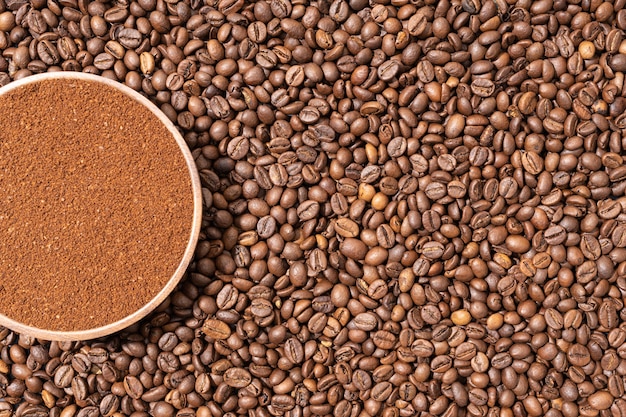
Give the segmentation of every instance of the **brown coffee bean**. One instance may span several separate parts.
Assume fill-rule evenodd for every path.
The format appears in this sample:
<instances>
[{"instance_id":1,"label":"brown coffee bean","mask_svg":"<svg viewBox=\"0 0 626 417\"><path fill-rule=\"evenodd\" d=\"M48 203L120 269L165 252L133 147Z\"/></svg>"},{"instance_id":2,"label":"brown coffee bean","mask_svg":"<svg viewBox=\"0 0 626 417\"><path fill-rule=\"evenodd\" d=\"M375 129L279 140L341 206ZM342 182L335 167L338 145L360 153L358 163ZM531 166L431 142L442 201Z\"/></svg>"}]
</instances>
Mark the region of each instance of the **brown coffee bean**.
<instances>
[{"instance_id":1,"label":"brown coffee bean","mask_svg":"<svg viewBox=\"0 0 626 417\"><path fill-rule=\"evenodd\" d=\"M367 248L365 244L361 241L354 238L346 238L340 245L340 250L343 255L349 258L357 260L363 260L367 252Z\"/></svg>"},{"instance_id":2,"label":"brown coffee bean","mask_svg":"<svg viewBox=\"0 0 626 417\"><path fill-rule=\"evenodd\" d=\"M612 219L616 217L620 214L621 210L620 204L613 200L605 200L598 202L598 216L604 219Z\"/></svg>"},{"instance_id":3,"label":"brown coffee bean","mask_svg":"<svg viewBox=\"0 0 626 417\"><path fill-rule=\"evenodd\" d=\"M543 171L544 165L543 167L544 162L542 158L538 154L534 152L526 152L522 154L522 162L524 169L528 172L533 175L537 175Z\"/></svg>"},{"instance_id":4,"label":"brown coffee bean","mask_svg":"<svg viewBox=\"0 0 626 417\"><path fill-rule=\"evenodd\" d=\"M72 367L68 365L63 365L58 368L54 374L54 382L56 386L61 388L65 388L69 387L73 378L75 373Z\"/></svg>"},{"instance_id":5,"label":"brown coffee bean","mask_svg":"<svg viewBox=\"0 0 626 417\"><path fill-rule=\"evenodd\" d=\"M434 347L430 341L423 339L417 339L411 346L412 353L413 351L417 357L426 358L431 356L434 352Z\"/></svg>"},{"instance_id":6,"label":"brown coffee bean","mask_svg":"<svg viewBox=\"0 0 626 417\"><path fill-rule=\"evenodd\" d=\"M440 355L442 356L437 356L431 361L430 365L432 372L439 373L444 373L449 370L452 366L453 362L449 356L445 355Z\"/></svg>"},{"instance_id":7,"label":"brown coffee bean","mask_svg":"<svg viewBox=\"0 0 626 417\"><path fill-rule=\"evenodd\" d=\"M381 349L392 349L396 342L396 337L392 333L383 330L379 330L373 334L372 340L377 347Z\"/></svg>"},{"instance_id":8,"label":"brown coffee bean","mask_svg":"<svg viewBox=\"0 0 626 417\"><path fill-rule=\"evenodd\" d=\"M460 114L454 114L450 116L450 117L446 125L445 130L446 137L450 138L454 138L460 136L463 131L465 127L465 118Z\"/></svg>"},{"instance_id":9,"label":"brown coffee bean","mask_svg":"<svg viewBox=\"0 0 626 417\"><path fill-rule=\"evenodd\" d=\"M499 188L499 192L501 196L507 199L514 197L517 193L519 188L516 181L511 177L506 177L500 181Z\"/></svg>"},{"instance_id":10,"label":"brown coffee bean","mask_svg":"<svg viewBox=\"0 0 626 417\"><path fill-rule=\"evenodd\" d=\"M596 410L605 410L610 408L613 403L614 399L612 395L605 391L601 391L591 394L588 398L588 402L591 407Z\"/></svg>"},{"instance_id":11,"label":"brown coffee bean","mask_svg":"<svg viewBox=\"0 0 626 417\"><path fill-rule=\"evenodd\" d=\"M371 377L369 373L361 369L358 369L354 371L352 380L355 387L359 390L366 390L370 389L372 385L372 381Z\"/></svg>"},{"instance_id":12,"label":"brown coffee bean","mask_svg":"<svg viewBox=\"0 0 626 417\"><path fill-rule=\"evenodd\" d=\"M295 364L301 363L304 358L304 351L302 345L298 340L294 338L289 338L285 343L285 355L288 360Z\"/></svg>"},{"instance_id":13,"label":"brown coffee bean","mask_svg":"<svg viewBox=\"0 0 626 417\"><path fill-rule=\"evenodd\" d=\"M504 369L511 365L513 361L513 359L510 354L506 352L496 354L491 360L491 366L497 369Z\"/></svg>"},{"instance_id":14,"label":"brown coffee bean","mask_svg":"<svg viewBox=\"0 0 626 417\"><path fill-rule=\"evenodd\" d=\"M373 400L380 401L384 401L392 394L393 387L391 383L387 381L384 381L379 383L372 387L371 394Z\"/></svg>"},{"instance_id":15,"label":"brown coffee bean","mask_svg":"<svg viewBox=\"0 0 626 417\"><path fill-rule=\"evenodd\" d=\"M458 198L464 198L467 192L467 187L462 182L458 181L451 181L447 186L448 195L453 198L457 199Z\"/></svg>"},{"instance_id":16,"label":"brown coffee bean","mask_svg":"<svg viewBox=\"0 0 626 417\"><path fill-rule=\"evenodd\" d=\"M445 185L441 183L436 182L432 182L426 187L425 192L426 196L430 199L434 201L443 198L447 195L447 189Z\"/></svg>"},{"instance_id":17,"label":"brown coffee bean","mask_svg":"<svg viewBox=\"0 0 626 417\"><path fill-rule=\"evenodd\" d=\"M436 211L432 210L428 210L423 213L422 218L422 224L425 229L431 233L436 231L440 229L441 225L441 217Z\"/></svg>"},{"instance_id":18,"label":"brown coffee bean","mask_svg":"<svg viewBox=\"0 0 626 417\"><path fill-rule=\"evenodd\" d=\"M544 238L549 245L558 245L564 242L567 236L565 229L562 226L556 225L547 229L544 233Z\"/></svg>"},{"instance_id":19,"label":"brown coffee bean","mask_svg":"<svg viewBox=\"0 0 626 417\"><path fill-rule=\"evenodd\" d=\"M273 308L271 303L268 299L258 298L253 300L250 307L250 311L256 316L262 318L270 316L272 313Z\"/></svg>"},{"instance_id":20,"label":"brown coffee bean","mask_svg":"<svg viewBox=\"0 0 626 417\"><path fill-rule=\"evenodd\" d=\"M247 138L240 136L235 138L229 142L227 148L227 152L230 157L235 160L243 159L249 151L249 142Z\"/></svg>"},{"instance_id":21,"label":"brown coffee bean","mask_svg":"<svg viewBox=\"0 0 626 417\"><path fill-rule=\"evenodd\" d=\"M567 351L567 356L568 360L572 365L581 367L587 365L591 360L591 358L588 349L584 346L580 344L571 345Z\"/></svg>"},{"instance_id":22,"label":"brown coffee bean","mask_svg":"<svg viewBox=\"0 0 626 417\"><path fill-rule=\"evenodd\" d=\"M229 337L231 333L231 331L228 325L222 321L213 319L206 319L202 327L202 331L209 337L216 339L225 339Z\"/></svg>"},{"instance_id":23,"label":"brown coffee bean","mask_svg":"<svg viewBox=\"0 0 626 417\"><path fill-rule=\"evenodd\" d=\"M59 53L57 49L50 41L46 40L42 40L37 43L37 53L39 57L45 64L50 65L54 65L58 63L60 59Z\"/></svg>"},{"instance_id":24,"label":"brown coffee bean","mask_svg":"<svg viewBox=\"0 0 626 417\"><path fill-rule=\"evenodd\" d=\"M139 379L133 376L128 375L124 379L124 388L126 392L131 398L136 399L141 398L144 392L144 388Z\"/></svg>"},{"instance_id":25,"label":"brown coffee bean","mask_svg":"<svg viewBox=\"0 0 626 417\"><path fill-rule=\"evenodd\" d=\"M623 381L616 375L612 375L608 380L608 390L611 395L616 398L619 398L624 395L625 390Z\"/></svg>"},{"instance_id":26,"label":"brown coffee bean","mask_svg":"<svg viewBox=\"0 0 626 417\"><path fill-rule=\"evenodd\" d=\"M456 347L456 351L455 358L461 360L470 360L475 357L477 352L476 345L470 342L465 342L460 345Z\"/></svg>"},{"instance_id":27,"label":"brown coffee bean","mask_svg":"<svg viewBox=\"0 0 626 417\"><path fill-rule=\"evenodd\" d=\"M527 252L530 248L530 243L527 239L522 236L518 235L511 235L506 237L505 243L507 248L515 253L523 253Z\"/></svg>"},{"instance_id":28,"label":"brown coffee bean","mask_svg":"<svg viewBox=\"0 0 626 417\"><path fill-rule=\"evenodd\" d=\"M99 53L93 60L93 64L97 69L101 70L105 70L109 69L113 67L115 61L114 57L107 53Z\"/></svg>"},{"instance_id":29,"label":"brown coffee bean","mask_svg":"<svg viewBox=\"0 0 626 417\"><path fill-rule=\"evenodd\" d=\"M387 146L387 151L389 155L395 158L399 158L401 156L406 152L407 146L407 140L403 137L397 137L392 139Z\"/></svg>"},{"instance_id":30,"label":"brown coffee bean","mask_svg":"<svg viewBox=\"0 0 626 417\"><path fill-rule=\"evenodd\" d=\"M441 243L437 242L428 242L423 246L422 252L427 258L432 259L439 259L443 255L445 247Z\"/></svg>"},{"instance_id":31,"label":"brown coffee bean","mask_svg":"<svg viewBox=\"0 0 626 417\"><path fill-rule=\"evenodd\" d=\"M583 254L587 259L596 260L601 256L601 248L599 243L597 239L593 235L587 234L581 234L581 240L580 247Z\"/></svg>"},{"instance_id":32,"label":"brown coffee bean","mask_svg":"<svg viewBox=\"0 0 626 417\"><path fill-rule=\"evenodd\" d=\"M142 35L138 30L129 28L124 28L119 31L117 40L121 43L120 44L126 48L131 49L137 48L140 44L142 40Z\"/></svg>"},{"instance_id":33,"label":"brown coffee bean","mask_svg":"<svg viewBox=\"0 0 626 417\"><path fill-rule=\"evenodd\" d=\"M587 283L594 279L597 275L597 264L592 261L586 261L581 264L578 268L576 272L576 277L578 282L583 283Z\"/></svg>"},{"instance_id":34,"label":"brown coffee bean","mask_svg":"<svg viewBox=\"0 0 626 417\"><path fill-rule=\"evenodd\" d=\"M544 314L546 323L549 327L557 330L563 328L563 318L561 314L556 310L552 308L547 308Z\"/></svg>"},{"instance_id":35,"label":"brown coffee bean","mask_svg":"<svg viewBox=\"0 0 626 417\"><path fill-rule=\"evenodd\" d=\"M472 81L471 86L471 91L478 96L483 97L489 97L493 95L495 91L495 86L492 81L487 79L479 78Z\"/></svg>"},{"instance_id":36,"label":"brown coffee bean","mask_svg":"<svg viewBox=\"0 0 626 417\"><path fill-rule=\"evenodd\" d=\"M225 383L229 386L236 388L243 388L250 384L252 380L250 373L244 369L240 368L229 368L224 374L223 378Z\"/></svg>"},{"instance_id":37,"label":"brown coffee bean","mask_svg":"<svg viewBox=\"0 0 626 417\"><path fill-rule=\"evenodd\" d=\"M598 319L601 325L608 329L614 329L618 324L618 319L617 310L614 304L609 301L604 301L600 306L598 312Z\"/></svg>"},{"instance_id":38,"label":"brown coffee bean","mask_svg":"<svg viewBox=\"0 0 626 417\"><path fill-rule=\"evenodd\" d=\"M626 228L625 226L620 224L615 227L611 236L611 239L614 246L619 248L626 247Z\"/></svg>"},{"instance_id":39,"label":"brown coffee bean","mask_svg":"<svg viewBox=\"0 0 626 417\"><path fill-rule=\"evenodd\" d=\"M426 323L431 324L436 324L441 321L442 317L441 313L437 307L429 304L423 307L422 308L420 313L422 318Z\"/></svg>"}]
</instances>

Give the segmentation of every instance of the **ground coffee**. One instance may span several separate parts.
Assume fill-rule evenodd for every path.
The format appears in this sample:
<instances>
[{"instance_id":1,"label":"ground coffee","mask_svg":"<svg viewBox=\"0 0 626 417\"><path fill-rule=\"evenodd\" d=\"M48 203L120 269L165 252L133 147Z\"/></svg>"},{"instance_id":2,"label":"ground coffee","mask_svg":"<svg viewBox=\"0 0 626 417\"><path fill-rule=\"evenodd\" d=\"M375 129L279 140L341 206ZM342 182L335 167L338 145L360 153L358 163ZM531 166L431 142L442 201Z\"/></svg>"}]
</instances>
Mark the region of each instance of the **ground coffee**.
<instances>
[{"instance_id":1,"label":"ground coffee","mask_svg":"<svg viewBox=\"0 0 626 417\"><path fill-rule=\"evenodd\" d=\"M149 110L104 84L85 81L50 80L21 87L9 93L0 103L0 261L0 312L25 324L52 330L72 331L98 327L119 320L143 306L160 291L178 266L186 246L192 221L193 204L191 183L183 156L171 134Z\"/></svg>"}]
</instances>

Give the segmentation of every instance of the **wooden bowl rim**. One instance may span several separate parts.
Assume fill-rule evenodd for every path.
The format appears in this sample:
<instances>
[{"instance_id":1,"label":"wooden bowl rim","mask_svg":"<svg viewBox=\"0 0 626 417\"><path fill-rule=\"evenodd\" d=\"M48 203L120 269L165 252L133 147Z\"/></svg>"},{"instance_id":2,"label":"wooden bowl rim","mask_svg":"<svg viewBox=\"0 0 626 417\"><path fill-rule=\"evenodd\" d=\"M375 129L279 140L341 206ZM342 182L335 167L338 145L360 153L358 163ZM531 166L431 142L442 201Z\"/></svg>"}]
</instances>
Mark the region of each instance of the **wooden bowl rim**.
<instances>
[{"instance_id":1,"label":"wooden bowl rim","mask_svg":"<svg viewBox=\"0 0 626 417\"><path fill-rule=\"evenodd\" d=\"M30 76L10 83L0 88L0 98L11 91L27 85L50 80L65 80L69 82L76 80L98 83L114 89L122 93L136 102L143 105L160 120L172 135L182 153L191 180L193 201L193 218L187 245L181 260L173 274L164 287L147 303L141 308L119 320L100 327L76 331L62 331L45 329L27 325L6 316L0 312L0 324L17 332L43 340L56 341L78 341L94 339L106 336L127 328L146 316L160 305L176 287L184 275L193 256L201 227L202 217L202 197L200 180L193 156L182 136L175 126L158 107L145 97L127 86L107 78L91 74L76 72L50 72Z\"/></svg>"}]
</instances>

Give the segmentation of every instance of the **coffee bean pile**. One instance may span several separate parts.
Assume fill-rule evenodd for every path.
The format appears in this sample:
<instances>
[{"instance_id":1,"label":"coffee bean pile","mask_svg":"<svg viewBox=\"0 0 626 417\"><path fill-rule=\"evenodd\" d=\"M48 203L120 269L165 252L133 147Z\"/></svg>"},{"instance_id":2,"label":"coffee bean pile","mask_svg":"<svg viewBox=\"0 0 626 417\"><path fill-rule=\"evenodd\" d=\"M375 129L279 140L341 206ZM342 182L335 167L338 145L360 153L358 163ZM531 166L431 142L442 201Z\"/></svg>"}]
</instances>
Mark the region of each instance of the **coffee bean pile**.
<instances>
[{"instance_id":1,"label":"coffee bean pile","mask_svg":"<svg viewBox=\"0 0 626 417\"><path fill-rule=\"evenodd\" d=\"M83 343L40 341L4 329L0 334L0 417L221 417L318 416L625 417L626 335L626 166L624 159L626 144L626 1L578 0L183 0L0 0L0 84L45 71L83 71L118 80L151 98L180 129L193 153L202 180L205 214L195 260L179 289L149 318L112 337Z\"/></svg>"}]
</instances>

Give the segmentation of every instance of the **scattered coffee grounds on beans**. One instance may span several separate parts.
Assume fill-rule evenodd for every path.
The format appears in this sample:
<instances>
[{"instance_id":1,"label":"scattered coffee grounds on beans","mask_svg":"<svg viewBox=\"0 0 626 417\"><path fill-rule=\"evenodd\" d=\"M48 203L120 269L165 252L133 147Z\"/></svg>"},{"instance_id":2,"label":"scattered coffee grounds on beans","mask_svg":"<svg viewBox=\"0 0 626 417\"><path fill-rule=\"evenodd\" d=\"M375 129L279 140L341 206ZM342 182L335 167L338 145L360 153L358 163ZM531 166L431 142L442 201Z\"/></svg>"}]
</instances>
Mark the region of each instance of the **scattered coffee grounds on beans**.
<instances>
[{"instance_id":1,"label":"scattered coffee grounds on beans","mask_svg":"<svg viewBox=\"0 0 626 417\"><path fill-rule=\"evenodd\" d=\"M162 289L180 263L190 235L193 205L190 177L182 154L171 133L147 108L102 83L85 81L45 80L15 88L0 100L0 159L2 166L0 173L0 312L21 323L49 330L76 330L89 329L115 322L141 308Z\"/></svg>"},{"instance_id":2,"label":"scattered coffee grounds on beans","mask_svg":"<svg viewBox=\"0 0 626 417\"><path fill-rule=\"evenodd\" d=\"M626 197L626 89L626 0L102 0L0 0L0 84L44 71L72 70L93 73L122 82L150 98L182 131L201 175L205 207L202 233L188 277L161 307L142 322L106 339L82 343L49 343L5 330L0 335L0 416L104 417L415 417L626 417ZM15 122L8 114L3 127Z\"/></svg>"}]
</instances>

